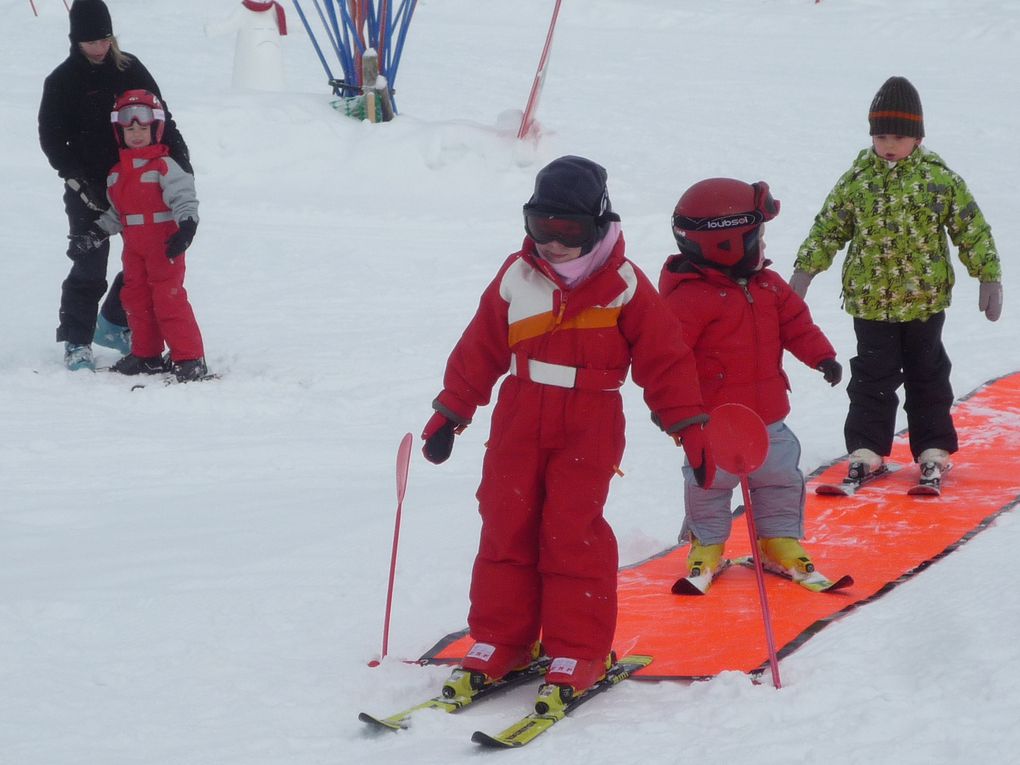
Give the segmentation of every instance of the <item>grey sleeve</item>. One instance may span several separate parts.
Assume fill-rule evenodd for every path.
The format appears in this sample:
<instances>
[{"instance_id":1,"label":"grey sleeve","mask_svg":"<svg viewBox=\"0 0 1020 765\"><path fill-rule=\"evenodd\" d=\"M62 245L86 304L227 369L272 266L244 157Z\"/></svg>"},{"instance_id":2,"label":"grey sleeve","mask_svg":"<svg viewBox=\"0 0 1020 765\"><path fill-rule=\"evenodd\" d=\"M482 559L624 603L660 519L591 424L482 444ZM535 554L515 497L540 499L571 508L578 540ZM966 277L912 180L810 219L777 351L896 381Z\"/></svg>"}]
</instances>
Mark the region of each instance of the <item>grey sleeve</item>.
<instances>
[{"instance_id":1,"label":"grey sleeve","mask_svg":"<svg viewBox=\"0 0 1020 765\"><path fill-rule=\"evenodd\" d=\"M175 220L178 224L185 219L190 218L199 223L198 208L198 201L195 188L194 176L186 171L172 158L166 156L167 173L161 177L161 185L163 192L163 199L172 212Z\"/></svg>"}]
</instances>

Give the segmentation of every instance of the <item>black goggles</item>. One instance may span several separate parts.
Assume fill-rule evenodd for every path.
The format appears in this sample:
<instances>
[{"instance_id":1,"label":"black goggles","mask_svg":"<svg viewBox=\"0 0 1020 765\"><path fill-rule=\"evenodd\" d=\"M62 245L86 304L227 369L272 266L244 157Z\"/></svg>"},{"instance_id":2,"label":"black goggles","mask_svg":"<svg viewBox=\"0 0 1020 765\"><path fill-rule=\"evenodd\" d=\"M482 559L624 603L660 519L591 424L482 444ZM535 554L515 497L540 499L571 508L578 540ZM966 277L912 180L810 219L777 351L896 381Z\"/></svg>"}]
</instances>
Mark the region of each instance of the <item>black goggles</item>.
<instances>
[{"instance_id":1,"label":"black goggles","mask_svg":"<svg viewBox=\"0 0 1020 765\"><path fill-rule=\"evenodd\" d=\"M767 183L760 181L751 185L754 192L754 210L712 217L689 217L677 214L673 216L673 225L675 230L684 231L720 231L759 225L776 217L780 208L780 200L775 200L770 191Z\"/></svg>"},{"instance_id":2,"label":"black goggles","mask_svg":"<svg viewBox=\"0 0 1020 765\"><path fill-rule=\"evenodd\" d=\"M526 232L537 244L546 244L554 240L567 247L583 247L591 243L595 237L597 225L595 217L585 214L551 214L525 210L524 215Z\"/></svg>"}]
</instances>

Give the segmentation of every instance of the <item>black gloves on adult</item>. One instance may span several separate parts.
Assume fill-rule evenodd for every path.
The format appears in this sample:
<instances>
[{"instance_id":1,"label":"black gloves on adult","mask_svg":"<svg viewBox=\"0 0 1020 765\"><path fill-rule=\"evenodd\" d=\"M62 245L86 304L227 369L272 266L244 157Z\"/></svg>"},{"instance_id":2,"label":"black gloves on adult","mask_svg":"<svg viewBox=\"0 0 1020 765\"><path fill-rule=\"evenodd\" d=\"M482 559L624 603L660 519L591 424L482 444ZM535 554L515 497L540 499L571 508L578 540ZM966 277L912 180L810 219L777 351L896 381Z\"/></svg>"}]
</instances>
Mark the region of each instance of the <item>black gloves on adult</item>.
<instances>
[{"instance_id":1,"label":"black gloves on adult","mask_svg":"<svg viewBox=\"0 0 1020 765\"><path fill-rule=\"evenodd\" d=\"M101 191L95 188L82 178L78 177L72 177L65 180L65 185L72 191L78 194L84 204L90 209L101 212L105 210L110 206L105 191L105 189Z\"/></svg>"},{"instance_id":2,"label":"black gloves on adult","mask_svg":"<svg viewBox=\"0 0 1020 765\"><path fill-rule=\"evenodd\" d=\"M87 231L81 233L68 236L69 242L67 255L71 260L76 262L90 253L101 245L109 236L101 229L97 225L93 224Z\"/></svg>"}]
</instances>

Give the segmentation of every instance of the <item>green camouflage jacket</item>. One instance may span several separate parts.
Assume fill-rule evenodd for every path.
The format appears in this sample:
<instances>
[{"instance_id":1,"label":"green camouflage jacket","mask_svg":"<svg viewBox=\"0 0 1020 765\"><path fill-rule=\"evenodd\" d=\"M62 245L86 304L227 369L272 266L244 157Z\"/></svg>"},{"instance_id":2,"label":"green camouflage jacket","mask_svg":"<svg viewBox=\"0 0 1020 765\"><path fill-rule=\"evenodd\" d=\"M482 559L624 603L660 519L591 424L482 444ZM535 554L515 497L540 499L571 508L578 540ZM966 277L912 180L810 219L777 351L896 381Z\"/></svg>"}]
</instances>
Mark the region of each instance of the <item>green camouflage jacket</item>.
<instances>
[{"instance_id":1,"label":"green camouflage jacket","mask_svg":"<svg viewBox=\"0 0 1020 765\"><path fill-rule=\"evenodd\" d=\"M832 189L796 257L795 269L814 275L828 268L839 250L850 242L842 272L844 308L854 317L878 321L901 322L927 318L950 305L954 276L947 239L947 232L969 274L983 282L1001 282L1000 264L990 228L965 183L934 153L920 147L909 156L891 166L869 148L860 152L853 164Z\"/></svg>"}]
</instances>

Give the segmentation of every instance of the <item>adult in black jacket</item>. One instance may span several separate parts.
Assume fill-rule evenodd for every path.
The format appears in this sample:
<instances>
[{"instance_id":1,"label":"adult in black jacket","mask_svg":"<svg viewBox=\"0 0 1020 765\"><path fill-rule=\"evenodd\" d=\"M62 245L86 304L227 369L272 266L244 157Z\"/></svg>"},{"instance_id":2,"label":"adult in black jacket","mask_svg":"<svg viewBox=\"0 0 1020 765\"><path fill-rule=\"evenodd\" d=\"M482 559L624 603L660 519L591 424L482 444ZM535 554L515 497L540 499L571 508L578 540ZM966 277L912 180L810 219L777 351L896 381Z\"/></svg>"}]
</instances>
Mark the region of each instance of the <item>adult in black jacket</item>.
<instances>
[{"instance_id":1,"label":"adult in black jacket","mask_svg":"<svg viewBox=\"0 0 1020 765\"><path fill-rule=\"evenodd\" d=\"M75 0L70 10L70 55L45 80L38 118L40 144L51 165L65 182L64 203L69 223L69 236L86 233L107 205L106 182L108 172L118 160L118 149L109 117L117 95L128 89L144 89L163 97L151 74L137 58L120 50L113 34L110 14L103 0ZM65 364L71 369L94 368L91 347L93 341L127 352L125 345L127 322L118 294L124 278L118 274L99 315L100 330L96 329L99 303L107 289L106 274L110 243L106 241L83 256L68 255L74 263L62 286L57 342L65 342ZM163 141L169 147L171 155L188 173L192 171L187 147L167 108Z\"/></svg>"}]
</instances>

